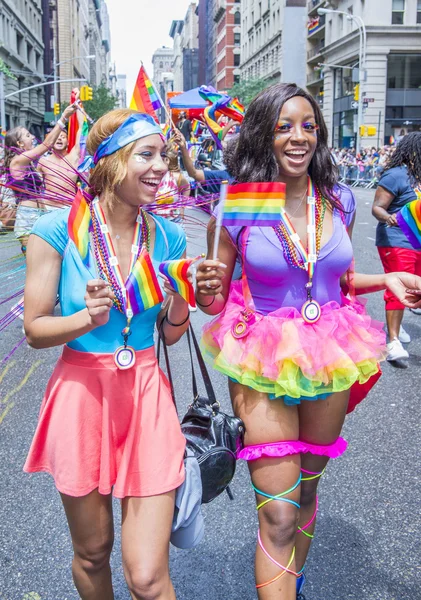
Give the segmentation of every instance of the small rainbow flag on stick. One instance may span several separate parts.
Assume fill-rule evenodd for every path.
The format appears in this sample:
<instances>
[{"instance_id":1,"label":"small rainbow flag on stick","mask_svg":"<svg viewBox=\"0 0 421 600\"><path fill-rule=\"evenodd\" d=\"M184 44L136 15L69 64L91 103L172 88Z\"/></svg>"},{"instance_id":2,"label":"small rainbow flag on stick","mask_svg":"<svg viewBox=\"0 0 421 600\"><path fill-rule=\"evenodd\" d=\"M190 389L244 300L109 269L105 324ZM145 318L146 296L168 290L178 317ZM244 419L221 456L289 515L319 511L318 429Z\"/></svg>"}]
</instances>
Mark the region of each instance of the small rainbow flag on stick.
<instances>
[{"instance_id":1,"label":"small rainbow flag on stick","mask_svg":"<svg viewBox=\"0 0 421 600\"><path fill-rule=\"evenodd\" d=\"M417 199L405 205L401 211L397 215L397 220L401 229L411 244L416 250L421 249L421 199Z\"/></svg>"},{"instance_id":2,"label":"small rainbow flag on stick","mask_svg":"<svg viewBox=\"0 0 421 600\"><path fill-rule=\"evenodd\" d=\"M285 204L285 197L286 187L284 183L276 182L264 182L262 183L247 183L228 186L223 215L222 224L226 226L249 226L270 227L277 226L280 221L280 213L281 209Z\"/></svg>"},{"instance_id":3,"label":"small rainbow flag on stick","mask_svg":"<svg viewBox=\"0 0 421 600\"><path fill-rule=\"evenodd\" d=\"M128 304L133 312L133 314L137 314L147 310L162 302L164 298L155 273L149 253L143 248L138 257L130 273L125 285L127 292Z\"/></svg>"},{"instance_id":4,"label":"small rainbow flag on stick","mask_svg":"<svg viewBox=\"0 0 421 600\"><path fill-rule=\"evenodd\" d=\"M190 259L189 258L162 262L159 266L159 271L168 278L171 285L190 306L195 307L196 305L194 289L192 284L188 278L188 270L192 263L203 257L198 255L198 257Z\"/></svg>"},{"instance_id":5,"label":"small rainbow flag on stick","mask_svg":"<svg viewBox=\"0 0 421 600\"><path fill-rule=\"evenodd\" d=\"M163 135L167 140L171 131L171 126L167 123L165 123L165 124L161 126L163 131Z\"/></svg>"},{"instance_id":6,"label":"small rainbow flag on stick","mask_svg":"<svg viewBox=\"0 0 421 600\"><path fill-rule=\"evenodd\" d=\"M156 119L155 111L164 107L160 98L146 72L142 64L139 72L130 104L130 108L139 112L148 113Z\"/></svg>"},{"instance_id":7,"label":"small rainbow flag on stick","mask_svg":"<svg viewBox=\"0 0 421 600\"><path fill-rule=\"evenodd\" d=\"M192 123L192 130L194 137L197 137L198 132L202 124L199 120L195 119L194 119Z\"/></svg>"},{"instance_id":8,"label":"small rainbow flag on stick","mask_svg":"<svg viewBox=\"0 0 421 600\"><path fill-rule=\"evenodd\" d=\"M89 226L91 217L88 205L83 193L79 190L73 200L68 220L68 230L69 238L73 241L79 252L85 265L87 262L89 246Z\"/></svg>"}]
</instances>

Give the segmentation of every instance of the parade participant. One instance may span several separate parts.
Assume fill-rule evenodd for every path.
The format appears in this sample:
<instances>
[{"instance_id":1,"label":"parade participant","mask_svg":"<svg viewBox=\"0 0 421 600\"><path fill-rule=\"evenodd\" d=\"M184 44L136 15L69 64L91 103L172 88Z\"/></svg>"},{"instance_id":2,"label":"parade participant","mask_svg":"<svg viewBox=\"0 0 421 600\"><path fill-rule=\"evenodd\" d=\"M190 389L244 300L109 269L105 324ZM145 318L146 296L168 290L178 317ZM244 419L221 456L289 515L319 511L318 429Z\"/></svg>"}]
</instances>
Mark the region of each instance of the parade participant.
<instances>
[{"instance_id":1,"label":"parade participant","mask_svg":"<svg viewBox=\"0 0 421 600\"><path fill-rule=\"evenodd\" d=\"M159 186L157 194L157 206L163 205L163 208L158 208L156 213L162 216L169 218L175 222L182 220L184 216L184 208L176 205L182 197L190 195L190 184L180 170L178 159L178 154L173 140L170 140L167 145L168 171L164 176ZM170 206L175 203L175 207Z\"/></svg>"},{"instance_id":2,"label":"parade participant","mask_svg":"<svg viewBox=\"0 0 421 600\"><path fill-rule=\"evenodd\" d=\"M402 271L421 276L421 250L414 248L397 224L397 214L405 205L417 198L416 188L421 186L421 132L413 132L402 138L398 144L394 153L390 158L380 179L373 203L372 214L379 221L376 233L376 244L385 273L396 271ZM401 343L408 343L412 340L402 326L405 305L387 289L384 296L386 315L386 320L389 337L387 361L393 361L406 359L410 356Z\"/></svg>"},{"instance_id":3,"label":"parade participant","mask_svg":"<svg viewBox=\"0 0 421 600\"><path fill-rule=\"evenodd\" d=\"M43 186L43 180L37 169L37 163L42 156L52 149L60 134L65 128L69 117L77 110L76 103L67 107L51 132L47 134L43 142L34 147L35 136L30 133L25 127L19 126L8 131L5 138L5 158L4 165L7 175L7 184L13 188L18 205L14 230L15 235L20 241L23 253L25 253L28 237L34 224L44 211L44 202L42 198Z\"/></svg>"},{"instance_id":4,"label":"parade participant","mask_svg":"<svg viewBox=\"0 0 421 600\"><path fill-rule=\"evenodd\" d=\"M80 162L81 152L80 141L84 120L84 114L78 110L77 117L79 125L76 137L76 142L70 152L68 152L68 135L66 130L61 131L52 149L52 153L39 159L38 168L44 179L44 187L46 192L45 209L50 210L66 206L65 200L70 201L74 196L77 190L77 185L78 175L77 168ZM54 196L57 200L53 201Z\"/></svg>"},{"instance_id":5,"label":"parade participant","mask_svg":"<svg viewBox=\"0 0 421 600\"><path fill-rule=\"evenodd\" d=\"M175 489L184 481L183 461L185 444L167 381L157 365L153 337L155 324L159 325L168 344L176 343L189 325L188 304L165 283L166 300L161 306L162 294L155 274L161 261L181 258L185 253L185 235L177 225L145 211L145 207L154 202L159 184L167 170L166 144L159 127L149 115L122 108L106 114L96 122L88 136L87 151L93 156L89 180L93 201L87 201L80 191L69 209L51 212L38 220L29 239L25 296L25 327L28 343L36 349L64 345L63 353L50 380L41 408L39 421L25 466L27 472L44 471L52 474L64 505L74 548L73 576L82 600L112 600L113 594L109 559L113 543L112 494L122 501L122 551L125 576L133 599L175 599L168 567L169 540L174 510ZM60 298L61 316L53 316L57 292Z\"/></svg>"},{"instance_id":6,"label":"parade participant","mask_svg":"<svg viewBox=\"0 0 421 600\"><path fill-rule=\"evenodd\" d=\"M205 192L218 194L220 190L220 186L221 182L226 180L231 181L232 179L227 170L196 169L189 153L185 139L182 133L178 131L174 133L174 139L179 146L185 168L189 176L193 178L196 182L203 183Z\"/></svg>"},{"instance_id":7,"label":"parade participant","mask_svg":"<svg viewBox=\"0 0 421 600\"><path fill-rule=\"evenodd\" d=\"M277 84L261 92L248 107L236 148L225 163L237 182L283 182L286 186L285 210L277 227L222 227L217 261L212 259L216 219L211 219L208 230L209 258L197 267L197 303L206 314L218 316L205 327L202 343L215 368L229 376L229 388L235 414L245 423L245 445L238 457L247 460L256 496L260 529L256 554L256 585L259 600L291 600L303 597L304 567L316 523L318 483L330 458L336 458L345 451L346 443L340 436L352 384L365 382L378 373L378 361L384 356L385 340L381 324L371 320L360 303L345 297L349 284L359 293L373 292L387 287L410 307L420 304L420 299L405 290L421 289L421 279L407 274L363 275L346 276L353 258L351 235L355 217L355 201L350 189L337 185L337 170L331 158L327 144L327 130L318 105L308 93L292 84ZM237 254L242 258L243 281L231 282Z\"/></svg>"},{"instance_id":8,"label":"parade participant","mask_svg":"<svg viewBox=\"0 0 421 600\"><path fill-rule=\"evenodd\" d=\"M192 129L192 125L191 120L187 118L187 114L183 111L180 113L180 117L179 120L177 124L177 129L181 132L185 139L189 142L191 141Z\"/></svg>"}]
</instances>

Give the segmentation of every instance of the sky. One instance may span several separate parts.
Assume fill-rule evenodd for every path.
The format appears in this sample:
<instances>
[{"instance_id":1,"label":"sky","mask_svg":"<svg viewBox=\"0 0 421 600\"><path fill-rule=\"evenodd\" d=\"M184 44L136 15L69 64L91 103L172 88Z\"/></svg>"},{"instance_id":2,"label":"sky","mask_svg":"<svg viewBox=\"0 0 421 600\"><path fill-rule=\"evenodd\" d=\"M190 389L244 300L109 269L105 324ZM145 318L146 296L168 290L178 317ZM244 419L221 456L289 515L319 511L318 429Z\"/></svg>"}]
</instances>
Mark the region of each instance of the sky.
<instances>
[{"instance_id":1,"label":"sky","mask_svg":"<svg viewBox=\"0 0 421 600\"><path fill-rule=\"evenodd\" d=\"M141 62L142 60L148 74L152 78L153 74L151 61L154 51L161 46L172 47L172 40L168 34L173 20L183 20L191 0L106 0L110 18L111 40L111 60L116 63L117 73L127 74L127 97L129 103Z\"/></svg>"}]
</instances>

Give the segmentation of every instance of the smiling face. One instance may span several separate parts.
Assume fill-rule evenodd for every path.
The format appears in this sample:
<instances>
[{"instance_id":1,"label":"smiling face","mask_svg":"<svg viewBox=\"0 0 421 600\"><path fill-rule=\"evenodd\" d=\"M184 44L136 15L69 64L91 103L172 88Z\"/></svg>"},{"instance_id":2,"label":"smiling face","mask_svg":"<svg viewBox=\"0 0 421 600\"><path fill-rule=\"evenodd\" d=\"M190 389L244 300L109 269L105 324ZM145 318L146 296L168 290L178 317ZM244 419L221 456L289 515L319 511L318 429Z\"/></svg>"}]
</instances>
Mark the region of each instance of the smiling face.
<instances>
[{"instance_id":1,"label":"smiling face","mask_svg":"<svg viewBox=\"0 0 421 600\"><path fill-rule=\"evenodd\" d=\"M319 127L316 122L313 108L308 100L300 96L295 96L284 103L274 133L274 154L279 167L280 177L300 177L307 173L311 161L317 146L317 131Z\"/></svg>"},{"instance_id":2,"label":"smiling face","mask_svg":"<svg viewBox=\"0 0 421 600\"><path fill-rule=\"evenodd\" d=\"M32 149L35 136L30 133L26 128L22 128L22 130L19 136L18 145L21 150L25 152L25 151Z\"/></svg>"},{"instance_id":3,"label":"smiling face","mask_svg":"<svg viewBox=\"0 0 421 600\"><path fill-rule=\"evenodd\" d=\"M146 205L154 202L159 184L168 169L166 150L166 144L163 138L159 134L155 134L142 138L136 142L128 158L127 173L125 178L119 186L118 195L127 203L133 206Z\"/></svg>"}]
</instances>

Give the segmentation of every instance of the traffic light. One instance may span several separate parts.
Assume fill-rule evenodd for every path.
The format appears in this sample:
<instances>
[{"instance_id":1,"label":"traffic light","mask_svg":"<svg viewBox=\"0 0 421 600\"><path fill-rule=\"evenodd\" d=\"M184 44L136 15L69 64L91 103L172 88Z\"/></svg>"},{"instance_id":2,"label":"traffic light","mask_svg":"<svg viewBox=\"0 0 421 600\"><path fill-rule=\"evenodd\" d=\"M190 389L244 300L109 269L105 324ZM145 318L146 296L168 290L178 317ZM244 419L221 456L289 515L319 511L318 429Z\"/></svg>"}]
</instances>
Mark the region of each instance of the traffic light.
<instances>
[{"instance_id":1,"label":"traffic light","mask_svg":"<svg viewBox=\"0 0 421 600\"><path fill-rule=\"evenodd\" d=\"M370 136L375 136L377 133L377 128L374 126L368 126L367 129L367 135Z\"/></svg>"},{"instance_id":2,"label":"traffic light","mask_svg":"<svg viewBox=\"0 0 421 600\"><path fill-rule=\"evenodd\" d=\"M360 137L365 137L367 134L367 127L363 125L361 125L360 128Z\"/></svg>"},{"instance_id":3,"label":"traffic light","mask_svg":"<svg viewBox=\"0 0 421 600\"><path fill-rule=\"evenodd\" d=\"M88 101L93 99L93 88L86 85L81 87L80 92L80 99L83 103L83 101Z\"/></svg>"},{"instance_id":4,"label":"traffic light","mask_svg":"<svg viewBox=\"0 0 421 600\"><path fill-rule=\"evenodd\" d=\"M55 103L53 108L53 112L55 116L56 115L60 114L60 105L59 103Z\"/></svg>"},{"instance_id":5,"label":"traffic light","mask_svg":"<svg viewBox=\"0 0 421 600\"><path fill-rule=\"evenodd\" d=\"M360 84L356 84L354 88L354 101L359 101Z\"/></svg>"}]
</instances>

